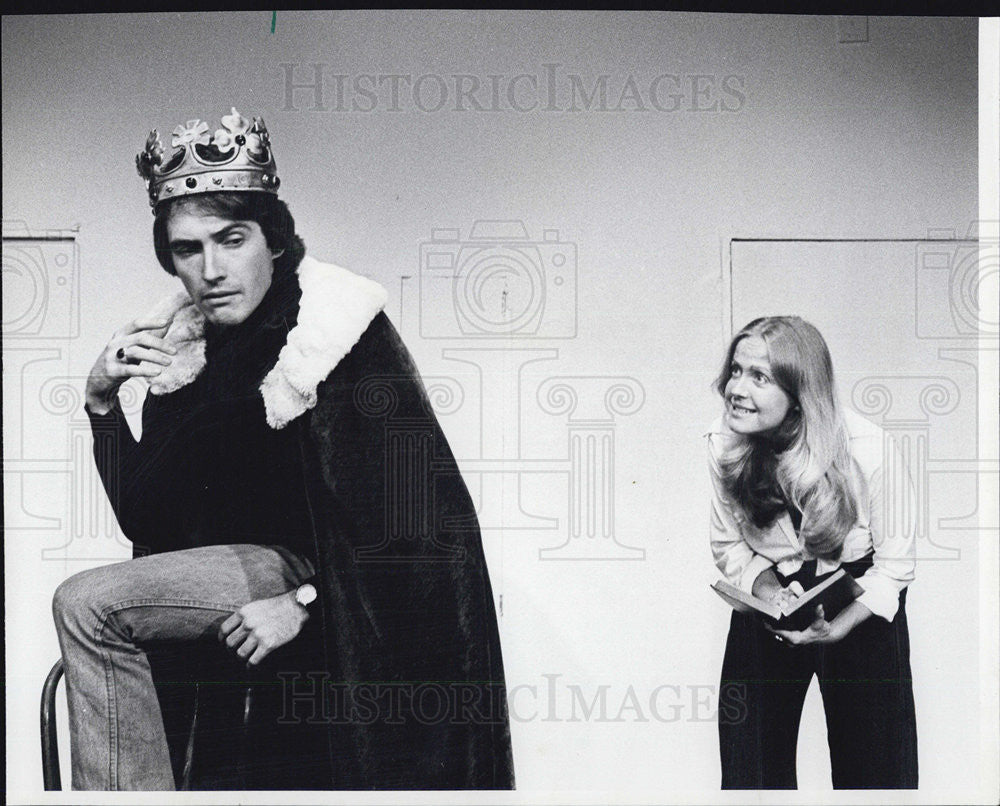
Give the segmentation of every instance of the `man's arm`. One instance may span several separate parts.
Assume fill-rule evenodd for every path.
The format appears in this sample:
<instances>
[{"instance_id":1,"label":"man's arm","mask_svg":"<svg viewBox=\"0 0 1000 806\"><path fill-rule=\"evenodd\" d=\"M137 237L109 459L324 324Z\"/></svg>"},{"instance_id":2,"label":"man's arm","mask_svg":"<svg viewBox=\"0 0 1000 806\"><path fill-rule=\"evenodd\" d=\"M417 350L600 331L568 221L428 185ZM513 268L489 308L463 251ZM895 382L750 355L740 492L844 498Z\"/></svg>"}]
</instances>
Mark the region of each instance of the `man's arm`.
<instances>
[{"instance_id":1,"label":"man's arm","mask_svg":"<svg viewBox=\"0 0 1000 806\"><path fill-rule=\"evenodd\" d=\"M98 357L88 376L85 393L85 410L90 420L93 437L94 458L104 487L123 532L131 541L149 544L156 533L167 526L163 521L162 512L152 512L152 503L163 497L153 488L156 474L135 439L122 411L118 393L122 384L133 377L155 378L177 352L161 338L169 323L168 319L134 320L115 333ZM147 405L144 409L144 427L150 402L147 398Z\"/></svg>"}]
</instances>

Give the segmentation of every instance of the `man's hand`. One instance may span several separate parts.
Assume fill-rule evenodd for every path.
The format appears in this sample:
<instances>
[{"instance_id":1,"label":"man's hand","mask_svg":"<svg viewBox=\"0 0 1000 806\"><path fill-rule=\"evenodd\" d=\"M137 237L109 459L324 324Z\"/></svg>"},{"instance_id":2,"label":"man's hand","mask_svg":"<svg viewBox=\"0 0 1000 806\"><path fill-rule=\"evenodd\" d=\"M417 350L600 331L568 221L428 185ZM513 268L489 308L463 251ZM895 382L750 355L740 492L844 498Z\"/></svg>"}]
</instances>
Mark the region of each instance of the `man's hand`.
<instances>
[{"instance_id":1,"label":"man's hand","mask_svg":"<svg viewBox=\"0 0 1000 806\"><path fill-rule=\"evenodd\" d=\"M177 350L162 339L172 320L166 317L159 319L137 319L116 332L102 351L89 374L85 393L86 403L94 414L105 415L113 406L112 400L123 383L133 377L154 378L170 363Z\"/></svg>"},{"instance_id":2,"label":"man's hand","mask_svg":"<svg viewBox=\"0 0 1000 806\"><path fill-rule=\"evenodd\" d=\"M284 645L296 637L309 616L305 608L295 601L295 590L274 597L254 601L245 605L228 617L220 627L219 640L223 641L251 666L257 665L274 650Z\"/></svg>"}]
</instances>

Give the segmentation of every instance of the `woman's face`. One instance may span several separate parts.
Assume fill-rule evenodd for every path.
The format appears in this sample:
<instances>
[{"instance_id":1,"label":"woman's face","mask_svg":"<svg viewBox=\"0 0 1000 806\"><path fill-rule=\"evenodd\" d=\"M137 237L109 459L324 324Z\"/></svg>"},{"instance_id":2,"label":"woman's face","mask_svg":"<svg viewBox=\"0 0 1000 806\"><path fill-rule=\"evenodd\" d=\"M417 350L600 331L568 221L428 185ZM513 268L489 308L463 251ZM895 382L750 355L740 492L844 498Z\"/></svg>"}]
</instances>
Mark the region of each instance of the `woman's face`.
<instances>
[{"instance_id":1,"label":"woman's face","mask_svg":"<svg viewBox=\"0 0 1000 806\"><path fill-rule=\"evenodd\" d=\"M766 344L760 337L748 336L740 340L736 347L730 369L730 376L725 388L725 422L733 432L743 434L762 434L776 429L784 420L793 403L789 395L774 381Z\"/></svg>"}]
</instances>

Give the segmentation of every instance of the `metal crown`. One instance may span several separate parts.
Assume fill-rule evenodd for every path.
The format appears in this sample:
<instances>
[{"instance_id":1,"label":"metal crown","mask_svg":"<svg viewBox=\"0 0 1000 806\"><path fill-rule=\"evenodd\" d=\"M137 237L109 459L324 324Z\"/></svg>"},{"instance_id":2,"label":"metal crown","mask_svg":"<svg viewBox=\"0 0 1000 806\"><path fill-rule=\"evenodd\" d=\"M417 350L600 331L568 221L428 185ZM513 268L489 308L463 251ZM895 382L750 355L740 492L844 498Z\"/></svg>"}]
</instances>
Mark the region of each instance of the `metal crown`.
<instances>
[{"instance_id":1,"label":"metal crown","mask_svg":"<svg viewBox=\"0 0 1000 806\"><path fill-rule=\"evenodd\" d=\"M230 114L221 118L222 127L210 136L208 123L195 119L178 126L172 131L171 145L174 150L167 159L157 129L150 132L143 151L136 155L136 169L145 182L152 208L162 201L187 195L223 191L256 191L276 194L280 183L266 127L261 116L248 121L233 107Z\"/></svg>"}]
</instances>

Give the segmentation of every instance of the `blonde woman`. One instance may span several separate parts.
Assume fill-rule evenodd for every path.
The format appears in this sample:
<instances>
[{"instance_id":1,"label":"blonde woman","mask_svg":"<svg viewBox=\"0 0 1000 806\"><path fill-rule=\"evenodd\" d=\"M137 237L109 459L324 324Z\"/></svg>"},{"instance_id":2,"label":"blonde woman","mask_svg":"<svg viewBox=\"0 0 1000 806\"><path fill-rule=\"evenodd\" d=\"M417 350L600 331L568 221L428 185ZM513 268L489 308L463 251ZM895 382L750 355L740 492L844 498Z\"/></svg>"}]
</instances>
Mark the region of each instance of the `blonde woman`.
<instances>
[{"instance_id":1,"label":"blonde woman","mask_svg":"<svg viewBox=\"0 0 1000 806\"><path fill-rule=\"evenodd\" d=\"M754 319L731 340L717 384L725 409L709 432L709 465L712 482L711 547L717 567L732 584L770 602L794 598L840 567L853 576L865 593L828 621L819 607L812 625L801 631L771 630L758 615L733 611L722 669L720 698L738 707L720 710L719 727L723 789L795 788L797 736L803 701L813 675L818 678L825 710L834 788L915 788L917 784L916 735L905 608L906 590L914 575L913 518L903 518L901 533L888 534L882 517L888 495L884 464L886 438L881 429L838 404L829 349L817 328L796 316Z\"/></svg>"}]
</instances>

